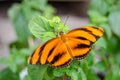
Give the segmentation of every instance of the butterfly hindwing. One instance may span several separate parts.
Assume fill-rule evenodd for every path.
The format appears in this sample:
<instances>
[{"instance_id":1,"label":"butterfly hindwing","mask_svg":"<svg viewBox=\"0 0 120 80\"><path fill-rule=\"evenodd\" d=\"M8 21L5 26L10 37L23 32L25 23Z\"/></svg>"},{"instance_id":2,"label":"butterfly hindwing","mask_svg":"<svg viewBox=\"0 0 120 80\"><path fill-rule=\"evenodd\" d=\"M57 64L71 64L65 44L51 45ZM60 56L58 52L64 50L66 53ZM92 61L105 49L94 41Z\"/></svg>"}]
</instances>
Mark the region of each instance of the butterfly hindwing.
<instances>
[{"instance_id":1,"label":"butterfly hindwing","mask_svg":"<svg viewBox=\"0 0 120 80\"><path fill-rule=\"evenodd\" d=\"M81 40L74 38L69 38L68 43L68 45L71 49L72 54L73 58L75 58L79 60L80 59L84 58L91 49L91 45L90 41L86 40Z\"/></svg>"},{"instance_id":2,"label":"butterfly hindwing","mask_svg":"<svg viewBox=\"0 0 120 80\"><path fill-rule=\"evenodd\" d=\"M83 59L89 52L91 49L92 44L97 41L97 39L101 37L103 34L103 30L100 28L90 26L86 26L88 27L78 28L70 31L70 33L69 31L67 35L68 39L68 44L72 51L72 56L77 59L80 60L78 59Z\"/></svg>"}]
</instances>

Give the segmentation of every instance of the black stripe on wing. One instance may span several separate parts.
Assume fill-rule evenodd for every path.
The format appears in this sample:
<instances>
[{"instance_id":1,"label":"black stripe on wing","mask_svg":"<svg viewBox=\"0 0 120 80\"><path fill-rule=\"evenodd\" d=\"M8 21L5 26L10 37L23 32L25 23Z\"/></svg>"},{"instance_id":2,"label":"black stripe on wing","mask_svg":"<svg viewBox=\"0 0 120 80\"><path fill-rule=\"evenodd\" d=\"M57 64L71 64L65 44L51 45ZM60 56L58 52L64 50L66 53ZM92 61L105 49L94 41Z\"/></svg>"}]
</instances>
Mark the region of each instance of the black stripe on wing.
<instances>
[{"instance_id":1,"label":"black stripe on wing","mask_svg":"<svg viewBox=\"0 0 120 80\"><path fill-rule=\"evenodd\" d=\"M78 60L84 59L88 54L91 50L91 47L90 50L84 54L83 55L75 56L74 58Z\"/></svg>"},{"instance_id":2,"label":"black stripe on wing","mask_svg":"<svg viewBox=\"0 0 120 80\"><path fill-rule=\"evenodd\" d=\"M80 28L80 30L82 30L89 33L89 34L93 35L96 39L96 40L100 37L92 33L93 32L85 28Z\"/></svg>"},{"instance_id":3,"label":"black stripe on wing","mask_svg":"<svg viewBox=\"0 0 120 80\"><path fill-rule=\"evenodd\" d=\"M65 62L66 63L60 64L57 66L52 66L56 63L54 62L60 61L58 60L64 57L62 56L66 53L65 52L61 52L63 53L60 53L54 57L54 58L50 63L51 66L54 67L63 68L61 67L66 67L70 64L72 60L70 59Z\"/></svg>"},{"instance_id":4,"label":"black stripe on wing","mask_svg":"<svg viewBox=\"0 0 120 80\"><path fill-rule=\"evenodd\" d=\"M74 47L73 48L73 49L77 49L80 48L78 49L86 48L90 48L90 45L83 44L79 44Z\"/></svg>"},{"instance_id":5,"label":"black stripe on wing","mask_svg":"<svg viewBox=\"0 0 120 80\"><path fill-rule=\"evenodd\" d=\"M104 33L104 31L103 31L97 27L92 26L92 28L93 28L100 31L102 33Z\"/></svg>"},{"instance_id":6,"label":"black stripe on wing","mask_svg":"<svg viewBox=\"0 0 120 80\"><path fill-rule=\"evenodd\" d=\"M44 49L46 45L50 42L56 38L52 38L54 39L49 40L40 47L39 56L40 54L38 61L37 60L36 64L41 64L40 61L41 56ZM51 52L48 54L49 55L53 52L49 51ZM46 63L49 63L47 61L46 59ZM53 49L53 48L52 47L52 49ZM46 55L46 56L47 56L48 55Z\"/></svg>"},{"instance_id":7,"label":"black stripe on wing","mask_svg":"<svg viewBox=\"0 0 120 80\"><path fill-rule=\"evenodd\" d=\"M29 64L32 64L32 59L35 52L35 50L30 57L29 62Z\"/></svg>"},{"instance_id":8,"label":"black stripe on wing","mask_svg":"<svg viewBox=\"0 0 120 80\"><path fill-rule=\"evenodd\" d=\"M87 38L83 37L76 37L77 39L84 40L89 40Z\"/></svg>"},{"instance_id":9,"label":"black stripe on wing","mask_svg":"<svg viewBox=\"0 0 120 80\"><path fill-rule=\"evenodd\" d=\"M55 67L61 68L66 67L70 65L72 61L72 59L69 59L69 60L65 62L65 63L58 66Z\"/></svg>"},{"instance_id":10,"label":"black stripe on wing","mask_svg":"<svg viewBox=\"0 0 120 80\"><path fill-rule=\"evenodd\" d=\"M72 49L83 49L88 48L89 50L85 53L82 55L74 56L75 59L80 60L86 57L86 56L89 52L91 49L91 45L81 44L79 44Z\"/></svg>"},{"instance_id":11,"label":"black stripe on wing","mask_svg":"<svg viewBox=\"0 0 120 80\"><path fill-rule=\"evenodd\" d=\"M53 64L59 60L65 53L63 51L62 53L58 53L53 59L50 63Z\"/></svg>"},{"instance_id":12,"label":"black stripe on wing","mask_svg":"<svg viewBox=\"0 0 120 80\"><path fill-rule=\"evenodd\" d=\"M90 45L94 44L93 43L93 42L84 37L76 37L74 38L82 40L86 40L90 41Z\"/></svg>"}]
</instances>

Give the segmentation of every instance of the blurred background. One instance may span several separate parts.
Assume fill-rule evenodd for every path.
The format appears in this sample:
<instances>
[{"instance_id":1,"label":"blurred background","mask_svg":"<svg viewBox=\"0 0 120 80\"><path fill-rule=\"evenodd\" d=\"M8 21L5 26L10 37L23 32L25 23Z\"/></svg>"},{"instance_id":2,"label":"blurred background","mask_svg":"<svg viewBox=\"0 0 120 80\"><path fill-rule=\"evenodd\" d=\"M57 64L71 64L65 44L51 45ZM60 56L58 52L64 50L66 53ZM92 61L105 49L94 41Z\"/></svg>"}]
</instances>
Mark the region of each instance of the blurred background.
<instances>
[{"instance_id":1,"label":"blurred background","mask_svg":"<svg viewBox=\"0 0 120 80\"><path fill-rule=\"evenodd\" d=\"M49 2L48 0L48 5L49 3L52 7L51 11L53 11L53 13L50 13L50 18L52 14L59 16L60 16L63 22L65 22L65 21L68 16L67 22L66 20L66 24L72 28L76 28L82 26L87 25L89 21L88 19L87 12L89 4L89 1L85 0L86 1L82 0L78 1L66 0L67 1L61 0L50 0ZM3 53L1 54L0 55L0 57L8 57L9 53L9 44L17 40L17 38L13 25L10 20L12 18L8 17L12 15L17 18L18 17L19 17L17 13L18 13L20 12L16 12L16 10L12 8L11 7L17 3L18 5L15 6L16 8L21 4L22 7L22 1L18 0L14 1L4 1L4 0L0 2L0 9L1 13L0 18L0 26L1 24L0 31L0 44L1 42L0 49L0 53ZM30 14L34 15L34 11L33 10L33 14L28 12L28 14L27 11L30 11L26 9L26 10L22 12L21 10L21 15L22 13L24 18L25 17ZM11 15L7 14L9 13L7 12L11 10L14 10L12 11L14 14L11 13ZM25 5L28 7L30 5ZM21 22L18 24L22 24ZM35 1L32 2L35 3ZM39 6L39 4L36 5ZM29 2L27 3L29 4ZM26 13L24 13L25 11ZM49 16L49 13L48 14Z\"/></svg>"},{"instance_id":2,"label":"blurred background","mask_svg":"<svg viewBox=\"0 0 120 80\"><path fill-rule=\"evenodd\" d=\"M33 49L33 48L29 47L34 44L35 45L40 41L38 40L33 41L33 36L30 32L28 28L28 24L29 22L34 16L41 15L50 19L55 16L59 16L63 22L64 22L72 29L82 26L89 25L101 26L104 30L105 32L104 37L96 44L100 47L94 48L97 49L92 52L99 53L93 55L87 59L89 64L90 65L88 65L93 72L94 73L89 73L89 71L84 72L86 78L84 79L77 79L80 80L120 80L120 0L47 0L15 0L11 1L7 0L3 0L1 1L0 2L0 80L31 80L27 78L23 75L27 75L25 71L26 71L27 60L28 56L32 53ZM85 71L84 68L83 71ZM90 75L87 74L92 74Z\"/></svg>"}]
</instances>

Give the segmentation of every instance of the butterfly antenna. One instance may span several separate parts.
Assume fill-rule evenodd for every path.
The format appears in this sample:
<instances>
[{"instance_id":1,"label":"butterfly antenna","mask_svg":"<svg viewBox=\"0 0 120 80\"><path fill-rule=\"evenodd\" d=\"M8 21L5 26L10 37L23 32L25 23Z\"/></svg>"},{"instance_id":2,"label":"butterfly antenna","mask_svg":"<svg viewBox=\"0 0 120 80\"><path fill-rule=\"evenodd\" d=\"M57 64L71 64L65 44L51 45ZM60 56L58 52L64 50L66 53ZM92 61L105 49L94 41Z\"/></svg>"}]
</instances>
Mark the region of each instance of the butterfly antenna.
<instances>
[{"instance_id":1,"label":"butterfly antenna","mask_svg":"<svg viewBox=\"0 0 120 80\"><path fill-rule=\"evenodd\" d=\"M64 23L66 24L68 20L69 16L68 14L67 16Z\"/></svg>"},{"instance_id":2,"label":"butterfly antenna","mask_svg":"<svg viewBox=\"0 0 120 80\"><path fill-rule=\"evenodd\" d=\"M69 16L68 14L65 19L63 19L62 15L60 18L65 24L67 23ZM63 20L64 20L64 21Z\"/></svg>"},{"instance_id":3,"label":"butterfly antenna","mask_svg":"<svg viewBox=\"0 0 120 80\"><path fill-rule=\"evenodd\" d=\"M66 25L67 21L68 21L69 15L67 15L65 20L64 23L64 27Z\"/></svg>"}]
</instances>

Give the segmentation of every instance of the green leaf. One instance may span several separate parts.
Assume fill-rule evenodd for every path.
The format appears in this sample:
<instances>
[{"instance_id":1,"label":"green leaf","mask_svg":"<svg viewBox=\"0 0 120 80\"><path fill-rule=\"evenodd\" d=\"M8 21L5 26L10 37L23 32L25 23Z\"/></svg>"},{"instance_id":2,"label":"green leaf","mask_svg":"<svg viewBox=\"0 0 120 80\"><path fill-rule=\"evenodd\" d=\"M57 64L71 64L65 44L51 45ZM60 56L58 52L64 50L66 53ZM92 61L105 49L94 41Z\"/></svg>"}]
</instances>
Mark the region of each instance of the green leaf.
<instances>
[{"instance_id":1,"label":"green leaf","mask_svg":"<svg viewBox=\"0 0 120 80\"><path fill-rule=\"evenodd\" d=\"M82 80L87 80L87 79L86 75L82 69L82 68L79 67L78 70L80 72Z\"/></svg>"},{"instance_id":2,"label":"green leaf","mask_svg":"<svg viewBox=\"0 0 120 80\"><path fill-rule=\"evenodd\" d=\"M95 71L99 70L97 71L103 71L103 72L108 68L105 63L106 62L102 60L94 64L95 67L92 68L98 69Z\"/></svg>"},{"instance_id":3,"label":"green leaf","mask_svg":"<svg viewBox=\"0 0 120 80\"><path fill-rule=\"evenodd\" d=\"M42 12L41 14L39 10L35 10L31 7L30 7L29 3L23 2L21 7L21 11L23 14L23 15L27 21L30 21L33 17L38 15L42 15ZM26 0L24 0L24 1L25 1ZM30 1L29 0L29 2L30 2Z\"/></svg>"},{"instance_id":4,"label":"green leaf","mask_svg":"<svg viewBox=\"0 0 120 80\"><path fill-rule=\"evenodd\" d=\"M86 72L85 72L87 79L88 80L101 80L97 77L99 76L96 76L96 75L92 69L90 69Z\"/></svg>"},{"instance_id":5,"label":"green leaf","mask_svg":"<svg viewBox=\"0 0 120 80\"><path fill-rule=\"evenodd\" d=\"M108 47L106 46L107 44L106 40L102 37L103 38L101 38L94 44L105 49Z\"/></svg>"},{"instance_id":6,"label":"green leaf","mask_svg":"<svg viewBox=\"0 0 120 80\"><path fill-rule=\"evenodd\" d=\"M27 41L29 36L31 36L31 35L28 29L28 24L29 20L33 18L34 16L41 15L46 17L50 17L49 18L53 16L54 11L53 7L47 4L47 0L34 0L36 1L32 0L23 0L22 3L18 4L18 3L13 4L11 8L9 9L8 14L9 17L15 29L17 36L18 40L18 44L20 41L20 45L22 42L22 44L26 44L27 46Z\"/></svg>"},{"instance_id":7,"label":"green leaf","mask_svg":"<svg viewBox=\"0 0 120 80\"><path fill-rule=\"evenodd\" d=\"M100 13L101 14L105 15L109 10L110 6L108 4L105 0L91 0L90 6L91 10L94 10ZM101 7L102 4L102 9ZM110 0L110 1L111 1L112 0Z\"/></svg>"},{"instance_id":8,"label":"green leaf","mask_svg":"<svg viewBox=\"0 0 120 80\"><path fill-rule=\"evenodd\" d=\"M15 73L14 73L8 68L3 69L5 70L0 71L0 80L19 80L19 74Z\"/></svg>"},{"instance_id":9,"label":"green leaf","mask_svg":"<svg viewBox=\"0 0 120 80\"><path fill-rule=\"evenodd\" d=\"M106 80L119 80L120 79L120 75L119 71L120 73L120 69L119 65L114 65L113 67L106 76L105 79Z\"/></svg>"},{"instance_id":10,"label":"green leaf","mask_svg":"<svg viewBox=\"0 0 120 80\"><path fill-rule=\"evenodd\" d=\"M108 18L107 20L107 17L94 10L90 10L89 9L88 14L90 17L92 23L94 23L94 25L99 25L99 24L107 22Z\"/></svg>"},{"instance_id":11,"label":"green leaf","mask_svg":"<svg viewBox=\"0 0 120 80\"><path fill-rule=\"evenodd\" d=\"M59 69L55 68L53 71L53 75L57 77L63 76L64 74L64 73L63 69Z\"/></svg>"},{"instance_id":12,"label":"green leaf","mask_svg":"<svg viewBox=\"0 0 120 80\"><path fill-rule=\"evenodd\" d=\"M14 73L17 71L17 66L12 59L11 59L8 64L9 69Z\"/></svg>"},{"instance_id":13,"label":"green leaf","mask_svg":"<svg viewBox=\"0 0 120 80\"><path fill-rule=\"evenodd\" d=\"M112 36L112 38L108 40L107 41L107 53L115 53L118 49L119 51L119 45L120 47L119 42L118 38L117 38L114 36ZM112 46L112 47L111 48L111 46Z\"/></svg>"},{"instance_id":14,"label":"green leaf","mask_svg":"<svg viewBox=\"0 0 120 80\"><path fill-rule=\"evenodd\" d=\"M26 3L30 4L30 6L36 9L43 11L45 10L47 2L47 0L38 0L34 1L34 0L29 1L31 0L26 0L27 2Z\"/></svg>"},{"instance_id":15,"label":"green leaf","mask_svg":"<svg viewBox=\"0 0 120 80\"><path fill-rule=\"evenodd\" d=\"M109 16L109 22L111 26L112 31L120 38L120 11L114 11L116 12L111 12Z\"/></svg>"},{"instance_id":16,"label":"green leaf","mask_svg":"<svg viewBox=\"0 0 120 80\"><path fill-rule=\"evenodd\" d=\"M29 31L28 27L27 23L28 24L26 20L25 19L25 18L21 12L21 8L20 4L15 4L9 9L8 14L8 15L13 25L17 35L18 41L25 44L28 44L26 43L29 36L31 35Z\"/></svg>"},{"instance_id":17,"label":"green leaf","mask_svg":"<svg viewBox=\"0 0 120 80\"><path fill-rule=\"evenodd\" d=\"M46 73L45 71L44 79L47 80L52 80L56 77L52 74L54 74L53 70L54 72L54 68L53 68L49 66L48 67Z\"/></svg>"},{"instance_id":18,"label":"green leaf","mask_svg":"<svg viewBox=\"0 0 120 80\"><path fill-rule=\"evenodd\" d=\"M22 48L20 51L21 54L25 56L28 56L33 52L34 48Z\"/></svg>"},{"instance_id":19,"label":"green leaf","mask_svg":"<svg viewBox=\"0 0 120 80\"><path fill-rule=\"evenodd\" d=\"M26 75L23 80L31 80L29 76L30 75Z\"/></svg>"},{"instance_id":20,"label":"green leaf","mask_svg":"<svg viewBox=\"0 0 120 80\"><path fill-rule=\"evenodd\" d=\"M50 27L50 25L49 25L48 20L45 18L41 16L37 16L35 17L30 21L30 23L29 23L29 28L30 28L30 30L34 36L42 40L43 40L43 41L46 40L46 38L49 39L47 38L48 36L55 37L55 34L53 33L53 29ZM48 30L49 32L47 32ZM47 32L47 33L46 32ZM50 33L50 34L49 33ZM49 35L48 34L49 34Z\"/></svg>"},{"instance_id":21,"label":"green leaf","mask_svg":"<svg viewBox=\"0 0 120 80\"><path fill-rule=\"evenodd\" d=\"M9 60L8 58L0 58L0 64L8 64Z\"/></svg>"},{"instance_id":22,"label":"green leaf","mask_svg":"<svg viewBox=\"0 0 120 80\"><path fill-rule=\"evenodd\" d=\"M52 32L47 32L43 35L43 39L42 39L44 42L51 39L51 38L55 38L57 36Z\"/></svg>"},{"instance_id":23,"label":"green leaf","mask_svg":"<svg viewBox=\"0 0 120 80\"><path fill-rule=\"evenodd\" d=\"M55 13L55 9L52 9L54 8L50 5L46 5L46 7L43 13L43 17L44 16L51 19L54 15L53 14Z\"/></svg>"},{"instance_id":24,"label":"green leaf","mask_svg":"<svg viewBox=\"0 0 120 80\"><path fill-rule=\"evenodd\" d=\"M120 55L120 50L115 56L114 54L115 63L120 64L120 59L119 61Z\"/></svg>"},{"instance_id":25,"label":"green leaf","mask_svg":"<svg viewBox=\"0 0 120 80\"><path fill-rule=\"evenodd\" d=\"M104 29L104 33L105 33L108 39L110 39L112 36L112 31L110 27L110 25L104 23L104 24L99 25Z\"/></svg>"},{"instance_id":26,"label":"green leaf","mask_svg":"<svg viewBox=\"0 0 120 80\"><path fill-rule=\"evenodd\" d=\"M106 0L106 2L110 5L111 5L117 1L118 0Z\"/></svg>"},{"instance_id":27,"label":"green leaf","mask_svg":"<svg viewBox=\"0 0 120 80\"><path fill-rule=\"evenodd\" d=\"M31 79L32 80L43 80L43 78L48 66L46 65L38 65L40 66L36 65L28 65L28 73Z\"/></svg>"},{"instance_id":28,"label":"green leaf","mask_svg":"<svg viewBox=\"0 0 120 80\"><path fill-rule=\"evenodd\" d=\"M17 3L16 3L13 5L12 6L8 11L8 16L13 23L16 19L16 18L20 11L21 7L21 5ZM15 10L15 14L14 12Z\"/></svg>"},{"instance_id":29,"label":"green leaf","mask_svg":"<svg viewBox=\"0 0 120 80\"><path fill-rule=\"evenodd\" d=\"M19 65L24 64L26 61L25 57L27 56L25 55L20 51L23 49L19 50L18 50L14 48L11 49L10 60L9 58L10 63L14 63L16 66Z\"/></svg>"},{"instance_id":30,"label":"green leaf","mask_svg":"<svg viewBox=\"0 0 120 80\"><path fill-rule=\"evenodd\" d=\"M83 69L87 71L89 68L90 67L94 64L94 60L95 54L96 56L95 50L92 49L83 61L81 61L81 65L80 65Z\"/></svg>"},{"instance_id":31,"label":"green leaf","mask_svg":"<svg viewBox=\"0 0 120 80\"><path fill-rule=\"evenodd\" d=\"M69 70L71 69L67 70L67 73L66 74L71 77L72 80L79 80L78 77L78 73L75 69Z\"/></svg>"},{"instance_id":32,"label":"green leaf","mask_svg":"<svg viewBox=\"0 0 120 80\"><path fill-rule=\"evenodd\" d=\"M58 16L54 16L56 17L53 17L53 22L58 23L60 22L60 18Z\"/></svg>"}]
</instances>

